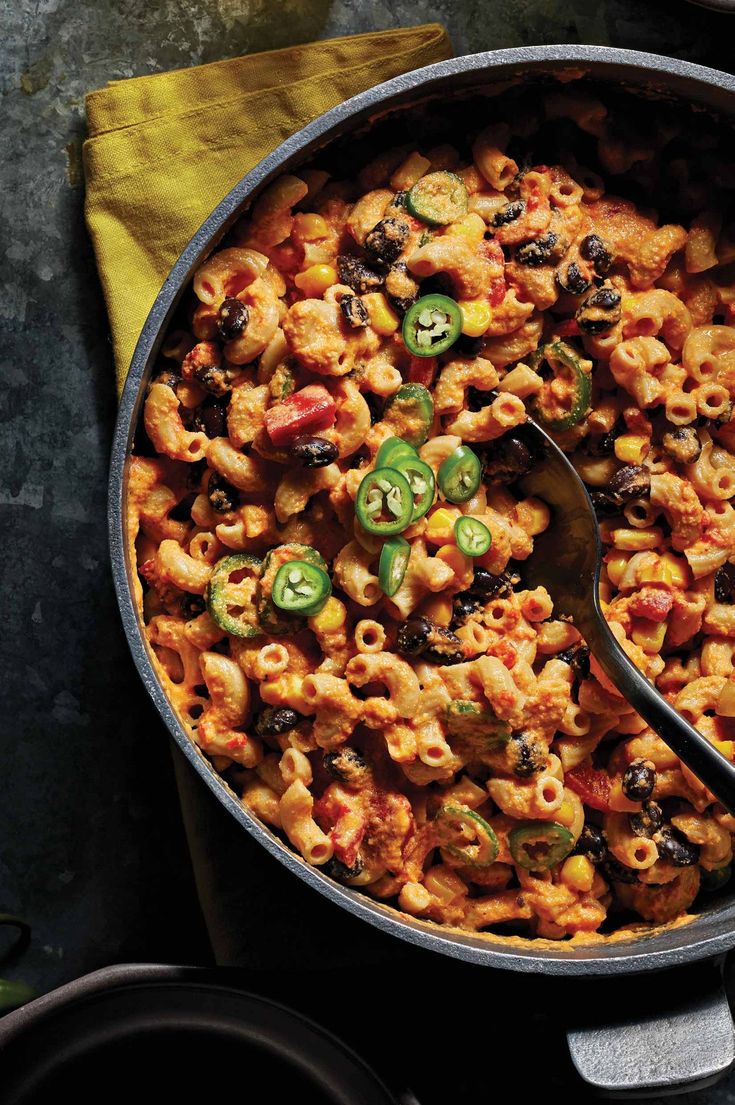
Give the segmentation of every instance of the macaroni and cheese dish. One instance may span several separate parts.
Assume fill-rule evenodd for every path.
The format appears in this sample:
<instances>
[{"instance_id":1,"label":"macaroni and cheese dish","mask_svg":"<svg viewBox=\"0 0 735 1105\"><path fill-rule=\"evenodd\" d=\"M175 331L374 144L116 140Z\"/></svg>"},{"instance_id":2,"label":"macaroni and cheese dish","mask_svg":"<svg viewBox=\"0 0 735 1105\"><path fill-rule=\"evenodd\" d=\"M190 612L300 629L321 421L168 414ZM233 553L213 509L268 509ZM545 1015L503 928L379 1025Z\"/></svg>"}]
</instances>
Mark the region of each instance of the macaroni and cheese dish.
<instances>
[{"instance_id":1,"label":"macaroni and cheese dish","mask_svg":"<svg viewBox=\"0 0 735 1105\"><path fill-rule=\"evenodd\" d=\"M720 195L729 184L727 165L709 169L715 146L707 127L669 110L658 128L634 134L606 104L571 87L487 102L474 130L445 143L392 146L339 174L315 166L283 175L263 191L226 241L198 270L178 328L168 334L148 392L128 485L129 539L138 568L137 595L159 678L185 729L247 807L325 874L422 919L463 930L560 939L675 919L728 881L735 821L640 718L603 674L572 623L554 615L554 595L523 585L523 564L551 518L544 502L522 495L521 480L537 460L524 426L528 412L553 435L591 491L606 552L601 590L605 617L631 660L729 759L735 754L735 509L735 421L735 242ZM679 151L687 136L699 151L710 184L704 189ZM660 214L676 192L683 215L677 222Z\"/></svg>"}]
</instances>

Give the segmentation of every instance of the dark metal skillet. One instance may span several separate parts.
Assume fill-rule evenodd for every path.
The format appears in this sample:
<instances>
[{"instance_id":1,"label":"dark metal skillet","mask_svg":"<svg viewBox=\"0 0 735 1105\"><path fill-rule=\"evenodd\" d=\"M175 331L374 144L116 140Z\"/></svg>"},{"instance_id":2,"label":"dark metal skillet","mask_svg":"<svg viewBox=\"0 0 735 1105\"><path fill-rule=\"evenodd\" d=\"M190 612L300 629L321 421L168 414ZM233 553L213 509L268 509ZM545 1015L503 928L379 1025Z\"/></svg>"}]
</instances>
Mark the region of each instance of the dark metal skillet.
<instances>
[{"instance_id":1,"label":"dark metal skillet","mask_svg":"<svg viewBox=\"0 0 735 1105\"><path fill-rule=\"evenodd\" d=\"M600 608L598 592L602 550L594 508L583 482L565 455L538 424L529 418L523 429L536 447L536 464L520 482L524 492L542 499L553 509L552 522L545 532L534 539L534 549L523 569L524 579L531 586L545 586L553 599L555 613L569 616L584 637L600 667L632 706L731 813L735 813L735 765L726 759L712 744L662 697L627 656L609 628Z\"/></svg>"},{"instance_id":2,"label":"dark metal skillet","mask_svg":"<svg viewBox=\"0 0 735 1105\"><path fill-rule=\"evenodd\" d=\"M127 464L147 385L168 325L196 269L259 191L278 175L296 168L333 141L357 134L371 122L429 96L454 96L517 78L532 84L562 75L567 83L585 75L607 87L635 89L642 98L661 95L722 113L727 124L735 115L735 77L674 59L637 52L585 46L549 46L498 51L457 58L399 77L341 104L286 141L254 169L225 197L187 246L163 286L141 334L122 398L111 459L109 520L113 575L125 631L136 666L156 707L185 757L235 821L292 873L344 909L390 935L468 963L531 973L564 975L570 993L575 978L608 977L603 1006L610 1032L572 1036L574 1058L587 1078L597 1086L622 1090L652 1086L666 1093L687 1080L713 1078L735 1060L732 1024L716 970L696 962L720 955L735 946L735 903L730 896L717 900L684 924L662 926L643 936L623 932L601 943L549 944L447 930L397 912L344 885L338 884L307 864L244 807L195 746L170 705L153 668L134 598L135 567L128 559L124 511ZM633 983L635 1004L631 1004L630 977L619 979L627 995L616 1026L612 1027L611 977L674 968L678 970L659 974L649 991L660 1001L659 1018L641 1014L641 981ZM694 1000L690 982L680 982L683 964L693 964L703 992ZM580 1007L588 1017L591 999L579 996ZM662 1030L669 1046L661 1050ZM624 1042L624 1054L614 1046Z\"/></svg>"}]
</instances>

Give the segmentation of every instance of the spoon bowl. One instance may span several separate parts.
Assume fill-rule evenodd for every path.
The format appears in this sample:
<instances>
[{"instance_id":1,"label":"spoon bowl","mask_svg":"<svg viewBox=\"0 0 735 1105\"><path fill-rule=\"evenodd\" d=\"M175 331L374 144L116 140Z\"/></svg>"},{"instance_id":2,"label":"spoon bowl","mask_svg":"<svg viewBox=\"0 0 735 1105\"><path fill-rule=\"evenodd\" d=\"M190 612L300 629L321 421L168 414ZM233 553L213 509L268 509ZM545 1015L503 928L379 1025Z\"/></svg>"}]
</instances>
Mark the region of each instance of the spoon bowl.
<instances>
[{"instance_id":1,"label":"spoon bowl","mask_svg":"<svg viewBox=\"0 0 735 1105\"><path fill-rule=\"evenodd\" d=\"M708 740L668 703L628 657L616 639L602 613L599 598L599 584L602 548L594 507L584 484L565 454L539 425L529 418L524 426L524 435L532 449L534 466L519 482L524 494L537 497L548 505L553 515L549 527L534 539L534 548L523 569L524 582L530 587L545 586L553 600L556 613L571 619L584 638L601 669L626 700L730 813L735 815L735 765L725 758Z\"/></svg>"}]
</instances>

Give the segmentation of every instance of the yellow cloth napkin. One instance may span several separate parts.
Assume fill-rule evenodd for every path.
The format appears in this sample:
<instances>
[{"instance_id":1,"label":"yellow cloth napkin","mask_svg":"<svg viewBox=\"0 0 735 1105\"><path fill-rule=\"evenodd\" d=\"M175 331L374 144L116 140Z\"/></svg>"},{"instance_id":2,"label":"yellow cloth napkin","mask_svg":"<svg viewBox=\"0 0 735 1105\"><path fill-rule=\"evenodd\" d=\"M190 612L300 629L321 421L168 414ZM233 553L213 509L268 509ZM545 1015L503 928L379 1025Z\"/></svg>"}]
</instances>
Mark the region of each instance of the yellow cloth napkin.
<instances>
[{"instance_id":1,"label":"yellow cloth napkin","mask_svg":"<svg viewBox=\"0 0 735 1105\"><path fill-rule=\"evenodd\" d=\"M238 180L281 141L330 108L357 93L404 72L452 56L448 33L437 23L358 35L241 57L203 66L114 82L86 97L89 137L84 146L87 225L92 239L112 330L117 380L121 390L140 331L165 277L193 233Z\"/></svg>"}]
</instances>

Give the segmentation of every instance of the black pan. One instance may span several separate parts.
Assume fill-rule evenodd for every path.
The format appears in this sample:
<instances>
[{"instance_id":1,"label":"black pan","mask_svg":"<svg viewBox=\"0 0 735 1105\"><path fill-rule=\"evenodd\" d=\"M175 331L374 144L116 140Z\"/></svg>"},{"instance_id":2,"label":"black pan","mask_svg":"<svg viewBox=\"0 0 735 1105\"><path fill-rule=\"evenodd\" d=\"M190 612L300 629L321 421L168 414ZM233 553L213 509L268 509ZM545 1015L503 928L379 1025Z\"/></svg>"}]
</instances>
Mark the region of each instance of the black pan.
<instances>
[{"instance_id":1,"label":"black pan","mask_svg":"<svg viewBox=\"0 0 735 1105\"><path fill-rule=\"evenodd\" d=\"M141 410L144 391L164 335L190 277L257 193L276 176L310 159L316 151L334 142L338 145L377 116L397 113L427 96L441 96L437 103L512 79L539 83L563 72L566 79L590 78L599 84L633 89L643 97L664 95L713 110L729 122L735 115L735 78L721 72L671 59L639 52L580 46L549 46L496 51L452 59L401 76L344 102L290 138L259 164L223 200L192 239L170 273L150 313L137 346L121 402L111 459L109 525L114 580L125 631L137 668L163 720L190 763L233 817L288 869L335 903L384 931L412 943L467 962L525 972L582 977L627 975L667 968L721 955L735 945L735 906L730 898L722 899L688 923L666 927L647 935L576 946L515 940L444 931L429 923L408 917L335 882L308 865L245 808L194 745L178 721L154 673L131 591L132 566L128 562L123 530L126 463ZM621 1075L619 1060L593 1070L592 1053L582 1045L592 1037L577 1036L576 1061L596 1084L628 1086L632 1083L671 1086L696 1073L702 1077L733 1062L732 1025L721 991L706 1008L718 1011L720 1029L691 1027L698 1044L696 1057L681 1045L668 1052L667 1068ZM712 1036L723 1044L716 1055L704 1056L700 1041ZM608 1042L593 1050L600 1063L611 1056ZM627 1046L644 1037L640 1031Z\"/></svg>"}]
</instances>

